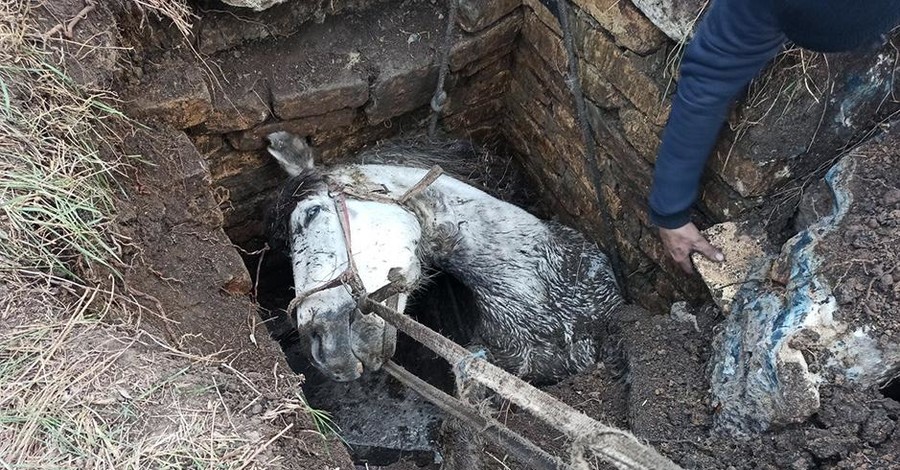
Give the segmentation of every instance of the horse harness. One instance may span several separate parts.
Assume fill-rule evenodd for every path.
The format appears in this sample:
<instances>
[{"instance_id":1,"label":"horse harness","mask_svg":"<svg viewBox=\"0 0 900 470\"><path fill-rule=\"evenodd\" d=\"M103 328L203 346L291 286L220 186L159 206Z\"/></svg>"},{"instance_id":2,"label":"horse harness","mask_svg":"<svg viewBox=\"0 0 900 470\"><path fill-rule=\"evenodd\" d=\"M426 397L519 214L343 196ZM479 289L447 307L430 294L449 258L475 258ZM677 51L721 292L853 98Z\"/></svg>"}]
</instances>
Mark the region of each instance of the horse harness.
<instances>
[{"instance_id":1,"label":"horse harness","mask_svg":"<svg viewBox=\"0 0 900 470\"><path fill-rule=\"evenodd\" d=\"M348 286L359 310L362 311L366 298L380 303L394 295L402 292L403 288L396 283L392 282L371 294L367 294L353 258L349 210L347 206L347 195L354 199L397 204L405 207L411 199L422 192L441 176L443 169L435 164L421 180L411 187L398 199L371 191L360 192L355 190L350 186L342 184L329 184L329 195L335 203L338 212L347 258L347 268L334 278L318 286L306 290L298 294L292 299L287 308L288 315L292 315L298 306L311 295L329 289L343 285Z\"/></svg>"}]
</instances>

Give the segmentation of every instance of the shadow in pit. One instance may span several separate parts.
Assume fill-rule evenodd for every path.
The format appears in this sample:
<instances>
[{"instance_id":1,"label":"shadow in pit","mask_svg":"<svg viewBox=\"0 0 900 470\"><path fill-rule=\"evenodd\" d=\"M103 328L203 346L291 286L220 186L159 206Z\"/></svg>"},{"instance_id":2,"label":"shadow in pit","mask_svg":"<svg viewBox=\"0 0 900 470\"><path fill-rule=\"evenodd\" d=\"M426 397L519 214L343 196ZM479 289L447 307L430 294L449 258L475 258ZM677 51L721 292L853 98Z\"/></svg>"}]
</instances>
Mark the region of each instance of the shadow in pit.
<instances>
[{"instance_id":1,"label":"shadow in pit","mask_svg":"<svg viewBox=\"0 0 900 470\"><path fill-rule=\"evenodd\" d=\"M423 466L440 460L438 434L443 417L438 409L382 371L366 372L354 382L340 383L332 381L319 372L309 361L309 341L298 334L293 320L284 312L294 294L290 261L286 255L266 252L259 267L259 255L244 255L244 260L254 277L260 314L271 336L280 344L292 369L306 378L303 391L311 407L329 412L356 463L382 466L404 459ZM470 339L472 327L477 320L474 299L471 291L450 275L435 272L410 300L405 313L460 344L466 345ZM393 360L436 387L452 394L454 385L449 365L429 350L402 333L398 333L397 349ZM259 276L255 280L258 266Z\"/></svg>"}]
</instances>

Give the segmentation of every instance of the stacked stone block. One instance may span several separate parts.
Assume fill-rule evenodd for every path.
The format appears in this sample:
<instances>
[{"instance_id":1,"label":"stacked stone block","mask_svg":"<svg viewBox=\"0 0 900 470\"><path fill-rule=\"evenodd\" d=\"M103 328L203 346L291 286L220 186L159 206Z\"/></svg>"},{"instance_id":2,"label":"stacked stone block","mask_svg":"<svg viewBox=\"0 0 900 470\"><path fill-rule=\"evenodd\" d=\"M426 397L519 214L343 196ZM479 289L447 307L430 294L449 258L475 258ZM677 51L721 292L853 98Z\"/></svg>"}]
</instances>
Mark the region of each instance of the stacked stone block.
<instances>
[{"instance_id":1,"label":"stacked stone block","mask_svg":"<svg viewBox=\"0 0 900 470\"><path fill-rule=\"evenodd\" d=\"M208 31L212 23L228 30L227 20L217 15L209 25L201 19L201 49L215 52L202 62L190 54L165 54L166 61L156 66L145 66L144 83L167 83L148 94L138 86L132 91L130 115L142 118L155 118L186 130L209 164L225 216L225 228L235 243L243 244L262 235L265 208L285 177L265 151L265 135L283 129L309 138L326 164L347 159L355 150L400 133L423 129L430 112L429 104L437 83L439 53L446 24L445 11L427 2L412 2L382 7L374 2L363 14L336 15L295 28L290 35L248 42L245 36L259 31ZM442 115L441 128L449 133L482 142L500 139L504 95L508 89L513 50L523 21L519 1L491 2L467 1L463 3L451 49L447 85L450 96Z\"/></svg>"},{"instance_id":2,"label":"stacked stone block","mask_svg":"<svg viewBox=\"0 0 900 470\"><path fill-rule=\"evenodd\" d=\"M519 154L535 185L563 220L601 239L614 239L624 261L630 289L644 306L659 311L676 299L704 297L705 289L696 277L685 277L666 257L645 207L657 151L677 81L677 67L690 26L704 2L656 0L573 0L572 20L581 81L603 178L600 186L615 224L604 226L565 76L568 66L559 23L539 0L461 0L450 60L449 97L441 126L448 133L478 141L504 140ZM285 129L310 138L324 162L335 162L376 141L425 127L438 72L436 61L446 23L445 10L425 1L345 0L326 15L290 1L259 14L258 24L216 13L200 18L196 49L209 55L202 61L190 52L163 52L143 66L143 82L168 84L145 89L137 84L128 100L132 116L159 119L188 132L208 161L226 217L226 226L235 243L261 236L263 210L283 176L264 151L266 133ZM898 110L899 82L892 80L897 63L892 45L878 51L826 57L796 50L785 53L753 84L737 106L710 159L694 218L701 227L750 215L768 198L780 197L822 172L844 149L877 129L877 123Z\"/></svg>"},{"instance_id":3,"label":"stacked stone block","mask_svg":"<svg viewBox=\"0 0 900 470\"><path fill-rule=\"evenodd\" d=\"M686 277L667 258L648 218L646 202L652 180L653 166L677 81L677 66L685 42L671 40L662 31L685 31L692 14L681 4L670 25L665 22L665 2L634 1L656 19L655 25L630 1L574 0L572 20L583 90L586 96L589 118L598 148L598 164L603 172L602 190L615 226L603 226L598 203L589 178L586 156L576 122L571 93L565 85L567 59L558 22L538 0L525 0L522 32L514 53L504 129L509 142L523 155L526 166L564 219L602 238L614 237L626 266L630 288L645 307L659 311L676 299L704 297L706 291L696 277ZM757 80L737 107L709 161L694 219L702 226L748 215L768 197L782 196L784 187L810 175L819 175L846 146L872 129L876 123L897 110L898 85L890 78L897 63L889 45L880 51L830 57L794 50L786 52ZM699 16L698 2L693 2L693 17Z\"/></svg>"}]
</instances>

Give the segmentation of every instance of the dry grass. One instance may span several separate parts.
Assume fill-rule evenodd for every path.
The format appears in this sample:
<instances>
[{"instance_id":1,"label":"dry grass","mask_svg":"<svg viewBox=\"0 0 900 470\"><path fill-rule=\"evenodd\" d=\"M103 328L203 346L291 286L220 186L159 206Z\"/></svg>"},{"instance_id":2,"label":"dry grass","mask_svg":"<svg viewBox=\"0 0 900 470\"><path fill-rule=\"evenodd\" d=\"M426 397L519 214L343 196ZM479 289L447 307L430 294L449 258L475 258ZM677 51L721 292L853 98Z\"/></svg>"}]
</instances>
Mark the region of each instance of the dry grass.
<instances>
[{"instance_id":1,"label":"dry grass","mask_svg":"<svg viewBox=\"0 0 900 470\"><path fill-rule=\"evenodd\" d=\"M129 162L114 152L117 137L113 131L125 119L115 108L115 97L105 90L88 90L72 81L55 62L46 42L31 20L33 1L10 0L0 3L0 468L126 469L135 468L217 468L228 469L271 468L280 464L279 448L301 449L308 442L296 436L317 431L294 429L311 414L324 432L331 428L328 415L310 409L299 393L300 378L289 372L259 386L218 357L196 357L179 352L149 334L127 326L111 324L106 317L129 318L130 302L113 290L120 284L114 281L121 244L128 241L113 232L114 202L118 189L116 182ZM146 13L167 17L187 36L190 32L190 13L183 1L133 0ZM91 287L102 278L105 288ZM261 402L267 406L253 412Z\"/></svg>"},{"instance_id":2,"label":"dry grass","mask_svg":"<svg viewBox=\"0 0 900 470\"><path fill-rule=\"evenodd\" d=\"M110 120L121 118L120 114L111 106L112 96L104 91L81 89L53 63L37 38L39 33L29 21L29 1L7 1L0 6L0 112L3 117L0 121L0 266L6 270L22 267L41 269L72 277L77 270L89 275L98 267L112 268L118 254L117 239L108 228L113 208L113 177L122 165L120 160L100 156Z\"/></svg>"},{"instance_id":3,"label":"dry grass","mask_svg":"<svg viewBox=\"0 0 900 470\"><path fill-rule=\"evenodd\" d=\"M268 412L256 416L245 411L263 398L264 393L272 399L271 387L260 390L233 368L226 375L212 367L222 362L216 357L194 357L160 347L161 342L145 333L104 323L103 314L114 304L115 294L96 289L60 288L47 289L6 283L0 305L0 468L117 468L221 468L225 469L270 468L282 458L267 451L295 425L289 415L310 412L306 404L296 395L297 381L280 383L277 402L269 401Z\"/></svg>"},{"instance_id":4,"label":"dry grass","mask_svg":"<svg viewBox=\"0 0 900 470\"><path fill-rule=\"evenodd\" d=\"M140 8L142 12L154 14L158 17L166 18L175 26L184 37L189 37L192 33L193 26L191 22L196 17L184 0L131 0Z\"/></svg>"}]
</instances>

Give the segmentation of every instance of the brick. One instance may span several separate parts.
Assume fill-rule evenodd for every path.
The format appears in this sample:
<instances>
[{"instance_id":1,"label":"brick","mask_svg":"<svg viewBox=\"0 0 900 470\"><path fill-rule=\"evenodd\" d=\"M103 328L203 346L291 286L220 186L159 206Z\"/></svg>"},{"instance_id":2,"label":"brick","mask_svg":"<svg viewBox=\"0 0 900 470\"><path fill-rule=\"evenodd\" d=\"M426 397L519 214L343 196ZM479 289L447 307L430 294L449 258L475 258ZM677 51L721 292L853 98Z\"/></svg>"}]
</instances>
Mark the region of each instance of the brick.
<instances>
[{"instance_id":1,"label":"brick","mask_svg":"<svg viewBox=\"0 0 900 470\"><path fill-rule=\"evenodd\" d=\"M319 152L318 156L322 163L327 164L347 162L357 150L374 142L395 136L406 129L422 129L424 120L428 117L430 108L425 107L392 119L387 123L370 124L363 115L358 116L356 120L350 126L314 134L311 140L313 145Z\"/></svg>"},{"instance_id":2,"label":"brick","mask_svg":"<svg viewBox=\"0 0 900 470\"><path fill-rule=\"evenodd\" d=\"M638 9L655 25L671 39L677 42L686 41L691 32L696 21L705 5L709 4L707 0L629 0Z\"/></svg>"},{"instance_id":3,"label":"brick","mask_svg":"<svg viewBox=\"0 0 900 470\"><path fill-rule=\"evenodd\" d=\"M600 109L591 103L587 103L587 111L598 147L605 149L616 166L627 170L622 174L636 186L649 193L649 189L652 178L652 168L648 162L640 156L627 140L618 120L618 114Z\"/></svg>"},{"instance_id":4,"label":"brick","mask_svg":"<svg viewBox=\"0 0 900 470\"><path fill-rule=\"evenodd\" d=\"M630 107L619 108L618 115L627 140L631 145L648 163L653 164L655 161L657 151L660 144L660 139L662 131L661 127L655 125L640 112Z\"/></svg>"},{"instance_id":5,"label":"brick","mask_svg":"<svg viewBox=\"0 0 900 470\"><path fill-rule=\"evenodd\" d=\"M537 50L527 43L521 43L515 54L513 68L513 80L520 81L537 96L540 96L545 103L555 102L568 103L572 100L571 93L566 86L562 75L549 67L547 63L542 60Z\"/></svg>"},{"instance_id":6,"label":"brick","mask_svg":"<svg viewBox=\"0 0 900 470\"><path fill-rule=\"evenodd\" d=\"M490 55L469 63L454 75L465 77L471 76L489 67L499 67L508 70L512 67L513 57L513 52L515 49L516 42L505 45Z\"/></svg>"},{"instance_id":7,"label":"brick","mask_svg":"<svg viewBox=\"0 0 900 470\"><path fill-rule=\"evenodd\" d=\"M584 151L581 141L581 134L577 127L571 110L556 103L548 106L529 100L532 90L522 87L518 82L511 82L509 96L514 99L511 112L517 112L521 116L529 119L536 127L533 135L552 143L552 153L558 158L579 158L579 162L583 159Z\"/></svg>"},{"instance_id":8,"label":"brick","mask_svg":"<svg viewBox=\"0 0 900 470\"><path fill-rule=\"evenodd\" d=\"M486 70L484 74L477 74L461 86L457 85L452 88L444 112L447 116L458 113L485 102L498 101L508 89L510 78L510 71L502 70L492 75L493 70Z\"/></svg>"},{"instance_id":9,"label":"brick","mask_svg":"<svg viewBox=\"0 0 900 470\"><path fill-rule=\"evenodd\" d=\"M272 162L272 157L265 152L259 151L240 151L236 150L219 154L208 160L210 171L213 181L219 181L237 175L246 170L260 168Z\"/></svg>"},{"instance_id":10,"label":"brick","mask_svg":"<svg viewBox=\"0 0 900 470\"><path fill-rule=\"evenodd\" d=\"M265 121L271 115L267 101L269 92L265 85L265 80L258 72L227 74L223 73L229 81L220 81L218 86L212 86L212 108L207 119L202 125L202 131L212 133L224 133L248 129Z\"/></svg>"},{"instance_id":11,"label":"brick","mask_svg":"<svg viewBox=\"0 0 900 470\"><path fill-rule=\"evenodd\" d=\"M521 9L506 17L488 29L477 34L471 34L461 33L451 48L449 66L451 71L458 71L468 64L488 56L500 53L514 42L518 35L523 23L523 15Z\"/></svg>"},{"instance_id":12,"label":"brick","mask_svg":"<svg viewBox=\"0 0 900 470\"><path fill-rule=\"evenodd\" d=\"M568 69L567 62L567 56L563 42L560 36L546 26L534 13L525 15L522 30L522 37L525 42L540 53L540 57L548 64L551 69L560 73L564 73Z\"/></svg>"},{"instance_id":13,"label":"brick","mask_svg":"<svg viewBox=\"0 0 900 470\"><path fill-rule=\"evenodd\" d=\"M499 126L500 120L502 116L503 106L500 100L496 99L472 107L463 112L449 116L444 117L440 122L442 127L453 134L466 136L477 141L483 141L490 137L497 137L500 131Z\"/></svg>"},{"instance_id":14,"label":"brick","mask_svg":"<svg viewBox=\"0 0 900 470\"><path fill-rule=\"evenodd\" d=\"M284 130L302 136L307 136L322 131L338 128L352 124L357 110L349 109L342 109L324 115L302 118L286 121L269 123L247 131L238 132L227 134L226 138L233 148L240 150L255 150L264 148L266 144L265 137L272 132Z\"/></svg>"},{"instance_id":15,"label":"brick","mask_svg":"<svg viewBox=\"0 0 900 470\"><path fill-rule=\"evenodd\" d=\"M338 67L323 73L312 73L298 79L283 79L275 81L272 86L272 96L274 112L281 119L292 119L320 115L346 108L358 108L367 102L369 98L368 82L367 77L360 73L343 67Z\"/></svg>"},{"instance_id":16,"label":"brick","mask_svg":"<svg viewBox=\"0 0 900 470\"><path fill-rule=\"evenodd\" d=\"M365 111L370 124L376 124L416 109L429 103L434 92L438 74L437 67L430 63L414 65L405 69L394 69L382 72L377 79L371 90L371 101Z\"/></svg>"},{"instance_id":17,"label":"brick","mask_svg":"<svg viewBox=\"0 0 900 470\"><path fill-rule=\"evenodd\" d=\"M541 4L540 0L523 0L523 4L527 6L531 11L531 15L535 17L555 34L560 37L563 35L558 21L552 13L545 7Z\"/></svg>"},{"instance_id":18,"label":"brick","mask_svg":"<svg viewBox=\"0 0 900 470\"><path fill-rule=\"evenodd\" d=\"M644 55L656 50L666 42L666 36L629 1L625 0L574 0L574 3L586 12L614 37L616 43L640 55Z\"/></svg>"},{"instance_id":19,"label":"brick","mask_svg":"<svg viewBox=\"0 0 900 470\"><path fill-rule=\"evenodd\" d=\"M596 68L597 72L602 76L620 92L639 110L650 118L652 122L658 125L663 125L668 114L668 104L665 98L665 90L649 75L643 71L639 60L621 51L604 33L593 28L582 25L576 31L575 36L577 48L582 58Z\"/></svg>"},{"instance_id":20,"label":"brick","mask_svg":"<svg viewBox=\"0 0 900 470\"><path fill-rule=\"evenodd\" d=\"M466 31L472 33L477 32L495 23L503 17L508 15L522 4L522 0L460 0L458 12L458 22L461 28Z\"/></svg>"},{"instance_id":21,"label":"brick","mask_svg":"<svg viewBox=\"0 0 900 470\"><path fill-rule=\"evenodd\" d=\"M218 134L199 134L190 137L197 151L208 161L210 160L211 156L215 155L229 148L223 136Z\"/></svg>"},{"instance_id":22,"label":"brick","mask_svg":"<svg viewBox=\"0 0 900 470\"><path fill-rule=\"evenodd\" d=\"M580 59L579 72L582 89L585 97L601 108L616 109L625 105L627 101L623 95L604 78L602 74L592 64Z\"/></svg>"},{"instance_id":23,"label":"brick","mask_svg":"<svg viewBox=\"0 0 900 470\"><path fill-rule=\"evenodd\" d=\"M201 124L206 120L212 110L211 97L202 72L197 64L187 59L169 59L146 71L142 83L147 85L132 87L125 92L126 113L133 118L158 120L178 129L183 129Z\"/></svg>"}]
</instances>

